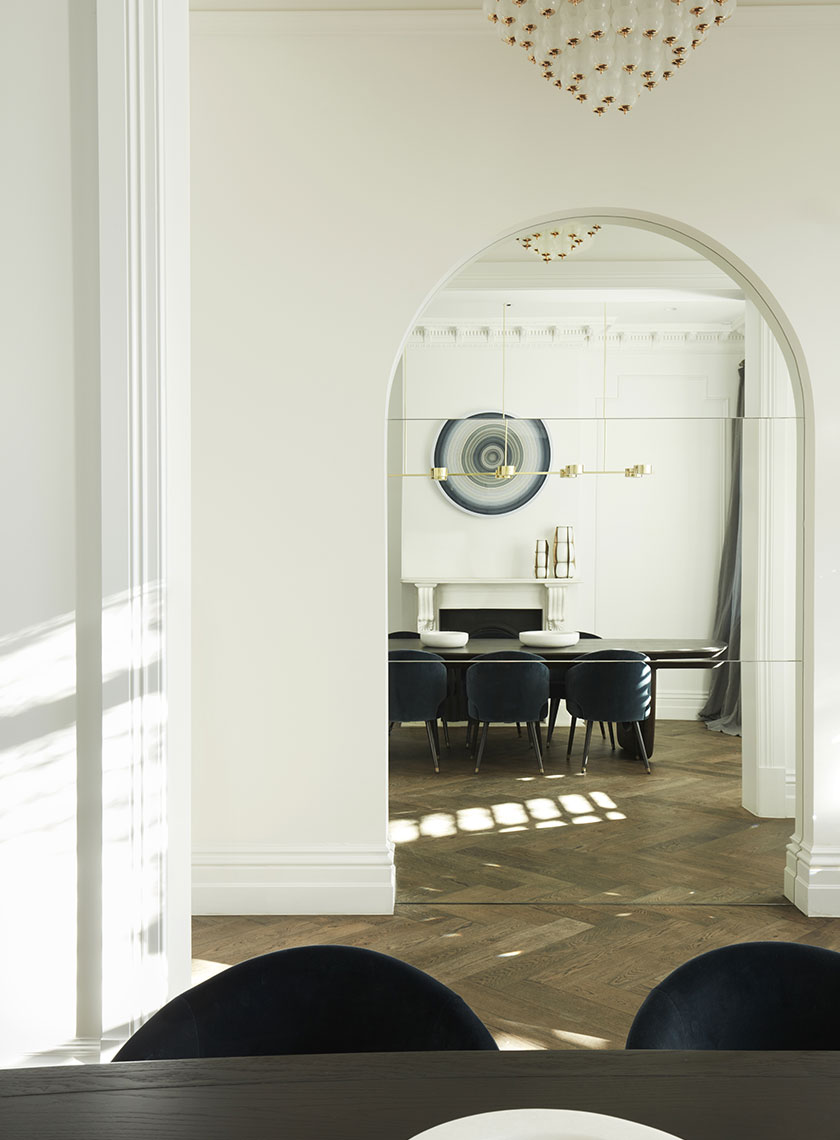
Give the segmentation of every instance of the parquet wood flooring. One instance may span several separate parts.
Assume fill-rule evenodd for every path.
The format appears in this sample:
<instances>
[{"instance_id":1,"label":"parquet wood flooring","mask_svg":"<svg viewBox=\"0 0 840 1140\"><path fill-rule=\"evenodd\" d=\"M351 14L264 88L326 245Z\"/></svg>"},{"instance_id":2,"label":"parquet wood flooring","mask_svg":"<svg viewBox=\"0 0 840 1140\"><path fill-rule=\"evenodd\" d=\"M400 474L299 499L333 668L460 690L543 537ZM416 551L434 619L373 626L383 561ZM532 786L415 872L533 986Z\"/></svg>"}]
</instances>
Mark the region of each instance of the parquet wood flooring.
<instances>
[{"instance_id":1,"label":"parquet wood flooring","mask_svg":"<svg viewBox=\"0 0 840 1140\"><path fill-rule=\"evenodd\" d=\"M758 820L740 807L740 742L685 722L659 722L652 775L594 739L589 776L578 777L579 749L570 768L565 765L565 731L547 756L547 777L539 777L525 740L511 730L493 728L481 774L475 777L458 731L434 776L423 729L395 729L391 739L391 816L396 849L398 902L394 916L201 916L192 921L196 978L256 954L296 945L335 942L367 947L397 956L432 974L464 996L505 1048L621 1048L635 1012L650 989L679 964L704 951L735 942L762 939L801 941L840 950L840 920L805 918L781 894L785 844L792 829L791 820Z\"/></svg>"},{"instance_id":2,"label":"parquet wood flooring","mask_svg":"<svg viewBox=\"0 0 840 1140\"><path fill-rule=\"evenodd\" d=\"M558 732L555 745L546 753L546 776L538 775L526 741L513 728L493 727L481 773L475 776L460 733L453 732L453 748L443 754L439 776L432 773L424 729L396 728L391 739L391 821L396 850L398 901L403 902L596 902L673 903L678 902L781 903L785 845L793 828L790 820L758 820L740 806L740 740L707 731L701 723L658 722L653 775L646 776L641 765L595 737L587 776L579 775L579 747L568 766L565 761L566 732Z\"/></svg>"}]
</instances>

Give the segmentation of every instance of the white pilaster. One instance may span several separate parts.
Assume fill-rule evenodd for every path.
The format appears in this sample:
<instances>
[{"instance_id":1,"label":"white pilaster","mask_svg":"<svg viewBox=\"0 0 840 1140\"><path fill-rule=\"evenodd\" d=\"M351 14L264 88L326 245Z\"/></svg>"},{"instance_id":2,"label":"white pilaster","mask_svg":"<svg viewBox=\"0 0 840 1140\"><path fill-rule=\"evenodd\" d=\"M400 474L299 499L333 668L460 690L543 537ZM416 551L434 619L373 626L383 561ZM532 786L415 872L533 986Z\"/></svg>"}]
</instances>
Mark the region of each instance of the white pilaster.
<instances>
[{"instance_id":1,"label":"white pilaster","mask_svg":"<svg viewBox=\"0 0 840 1140\"><path fill-rule=\"evenodd\" d=\"M188 9L186 0L113 0L95 5L98 123L101 530L96 539L101 559L102 738L99 776L103 826L101 849L102 900L98 934L102 947L102 1031L109 1042L125 1036L170 996L189 985L189 524Z\"/></svg>"},{"instance_id":2,"label":"white pilaster","mask_svg":"<svg viewBox=\"0 0 840 1140\"><path fill-rule=\"evenodd\" d=\"M793 784L799 742L796 733L796 695L801 682L796 647L797 513L797 429L787 367L772 332L754 307L748 302L746 326L745 415L743 427L742 547L743 571L741 665L743 741L742 752L742 805L759 817L786 817L794 815Z\"/></svg>"}]
</instances>

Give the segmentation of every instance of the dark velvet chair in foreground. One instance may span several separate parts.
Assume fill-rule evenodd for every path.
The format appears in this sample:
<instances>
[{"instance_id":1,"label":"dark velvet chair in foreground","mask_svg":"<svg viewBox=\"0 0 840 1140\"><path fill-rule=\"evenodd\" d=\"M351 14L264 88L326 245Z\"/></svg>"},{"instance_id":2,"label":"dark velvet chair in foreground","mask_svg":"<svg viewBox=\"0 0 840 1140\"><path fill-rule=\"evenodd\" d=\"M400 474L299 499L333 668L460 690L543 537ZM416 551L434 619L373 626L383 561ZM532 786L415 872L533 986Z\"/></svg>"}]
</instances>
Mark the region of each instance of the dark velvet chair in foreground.
<instances>
[{"instance_id":1,"label":"dark velvet chair in foreground","mask_svg":"<svg viewBox=\"0 0 840 1140\"><path fill-rule=\"evenodd\" d=\"M634 724L638 750L649 775L651 771L641 732L641 721L645 720L650 709L651 689L651 669L648 658L643 654L628 650L604 650L587 654L568 670L565 677L566 707L572 718L567 749L567 760L571 755L577 719L586 721L586 728L581 773L586 773L593 722L628 722Z\"/></svg>"},{"instance_id":2,"label":"dark velvet chair in foreground","mask_svg":"<svg viewBox=\"0 0 840 1140\"><path fill-rule=\"evenodd\" d=\"M840 1050L840 953L814 946L785 942L747 942L710 951L681 965L652 990L636 1014L626 1044L627 1049L700 1050Z\"/></svg>"},{"instance_id":3,"label":"dark velvet chair in foreground","mask_svg":"<svg viewBox=\"0 0 840 1140\"><path fill-rule=\"evenodd\" d=\"M447 692L447 673L442 658L435 654L419 650L393 650L388 653L389 703L389 732L395 723L407 721L421 721L425 724L435 770L439 773L439 758L440 752L437 725L438 712ZM448 745L448 731L444 722Z\"/></svg>"},{"instance_id":4,"label":"dark velvet chair in foreground","mask_svg":"<svg viewBox=\"0 0 840 1140\"><path fill-rule=\"evenodd\" d=\"M395 958L369 950L346 946L322 945L282 950L256 957L228 969L173 999L144 1024L116 1054L114 1061L303 1054L451 1050L492 1050L498 1048L486 1027L459 996L427 974Z\"/></svg>"},{"instance_id":5,"label":"dark velvet chair in foreground","mask_svg":"<svg viewBox=\"0 0 840 1140\"><path fill-rule=\"evenodd\" d=\"M482 727L476 755L475 772L479 772L490 723L527 723L529 737L537 759L540 772L544 771L542 758L539 722L547 715L549 694L549 669L541 657L522 651L502 651L479 656L466 671L466 687L469 723L472 731L468 731L468 742L475 744L479 723Z\"/></svg>"}]
</instances>

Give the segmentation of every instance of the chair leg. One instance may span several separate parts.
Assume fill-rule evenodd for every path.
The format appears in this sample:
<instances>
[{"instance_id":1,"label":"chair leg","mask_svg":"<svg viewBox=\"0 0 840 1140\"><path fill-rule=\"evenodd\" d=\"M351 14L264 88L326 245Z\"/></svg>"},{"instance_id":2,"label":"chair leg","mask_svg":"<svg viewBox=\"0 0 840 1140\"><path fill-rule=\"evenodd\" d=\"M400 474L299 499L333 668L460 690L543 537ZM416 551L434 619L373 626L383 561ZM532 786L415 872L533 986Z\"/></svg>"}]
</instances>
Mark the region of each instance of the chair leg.
<instances>
[{"instance_id":1,"label":"chair leg","mask_svg":"<svg viewBox=\"0 0 840 1140\"><path fill-rule=\"evenodd\" d=\"M480 741L478 745L478 749L476 757L475 773L478 774L485 747L489 726L489 722L484 722L482 726ZM478 722L476 722L476 730L478 726Z\"/></svg>"},{"instance_id":2,"label":"chair leg","mask_svg":"<svg viewBox=\"0 0 840 1140\"><path fill-rule=\"evenodd\" d=\"M448 723L446 719L441 718L441 721L443 729L445 744L448 750L451 746L450 740Z\"/></svg>"},{"instance_id":3,"label":"chair leg","mask_svg":"<svg viewBox=\"0 0 840 1140\"><path fill-rule=\"evenodd\" d=\"M586 728L581 773L585 775L589 756L593 723L592 721L586 721Z\"/></svg>"},{"instance_id":4,"label":"chair leg","mask_svg":"<svg viewBox=\"0 0 840 1140\"><path fill-rule=\"evenodd\" d=\"M532 746L537 757L540 774L544 774L544 770L540 745L537 722L528 722L528 728Z\"/></svg>"},{"instance_id":5,"label":"chair leg","mask_svg":"<svg viewBox=\"0 0 840 1140\"><path fill-rule=\"evenodd\" d=\"M550 746L559 710L560 701L560 697L553 697L550 702L550 709L546 740L546 749Z\"/></svg>"},{"instance_id":6,"label":"chair leg","mask_svg":"<svg viewBox=\"0 0 840 1140\"><path fill-rule=\"evenodd\" d=\"M542 733L542 726L540 720L535 722L535 729L537 738L541 753L544 751Z\"/></svg>"},{"instance_id":7,"label":"chair leg","mask_svg":"<svg viewBox=\"0 0 840 1140\"><path fill-rule=\"evenodd\" d=\"M615 752L615 739L613 723L608 721L609 737L610 737L611 749Z\"/></svg>"},{"instance_id":8,"label":"chair leg","mask_svg":"<svg viewBox=\"0 0 840 1140\"><path fill-rule=\"evenodd\" d=\"M436 750L438 757L440 757L441 751L437 721L436 719L431 722Z\"/></svg>"},{"instance_id":9,"label":"chair leg","mask_svg":"<svg viewBox=\"0 0 840 1140\"><path fill-rule=\"evenodd\" d=\"M389 724L388 731L389 735L390 735L395 723L396 722L391 721Z\"/></svg>"},{"instance_id":10,"label":"chair leg","mask_svg":"<svg viewBox=\"0 0 840 1140\"><path fill-rule=\"evenodd\" d=\"M433 731L434 722L430 721L425 722L429 744L433 760L435 772L439 774L439 768L438 753L436 748L435 735Z\"/></svg>"},{"instance_id":11,"label":"chair leg","mask_svg":"<svg viewBox=\"0 0 840 1140\"><path fill-rule=\"evenodd\" d=\"M571 756L576 725L576 717L572 716L571 721L567 746L566 760L569 761Z\"/></svg>"},{"instance_id":12,"label":"chair leg","mask_svg":"<svg viewBox=\"0 0 840 1140\"><path fill-rule=\"evenodd\" d=\"M472 737L473 723L472 719L468 717L467 721L465 746L468 751L472 751Z\"/></svg>"},{"instance_id":13,"label":"chair leg","mask_svg":"<svg viewBox=\"0 0 840 1140\"><path fill-rule=\"evenodd\" d=\"M604 722L599 722L600 730L602 739L606 739L606 734Z\"/></svg>"},{"instance_id":14,"label":"chair leg","mask_svg":"<svg viewBox=\"0 0 840 1140\"><path fill-rule=\"evenodd\" d=\"M518 736L521 737L522 733L521 724L521 722L516 722L516 727Z\"/></svg>"},{"instance_id":15,"label":"chair leg","mask_svg":"<svg viewBox=\"0 0 840 1140\"><path fill-rule=\"evenodd\" d=\"M642 734L641 727L639 722L634 722L635 733L640 754L644 762L647 775L651 774L651 766L646 751Z\"/></svg>"}]
</instances>

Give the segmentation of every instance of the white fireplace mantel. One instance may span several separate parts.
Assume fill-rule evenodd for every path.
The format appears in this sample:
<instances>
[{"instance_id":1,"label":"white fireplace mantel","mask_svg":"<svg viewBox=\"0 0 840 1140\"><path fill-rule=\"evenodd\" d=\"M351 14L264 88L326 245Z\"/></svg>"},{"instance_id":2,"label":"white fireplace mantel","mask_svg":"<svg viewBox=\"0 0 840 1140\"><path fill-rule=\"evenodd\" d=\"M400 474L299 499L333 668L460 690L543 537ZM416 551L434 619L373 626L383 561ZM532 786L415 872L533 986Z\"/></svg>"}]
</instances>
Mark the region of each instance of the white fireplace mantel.
<instances>
[{"instance_id":1,"label":"white fireplace mantel","mask_svg":"<svg viewBox=\"0 0 840 1140\"><path fill-rule=\"evenodd\" d=\"M581 579L535 578L402 578L403 584L412 585L417 589L417 632L437 629L440 607L498 607L538 605L545 612L545 628L551 630L562 628L565 610L565 592L567 588L578 584Z\"/></svg>"}]
</instances>

